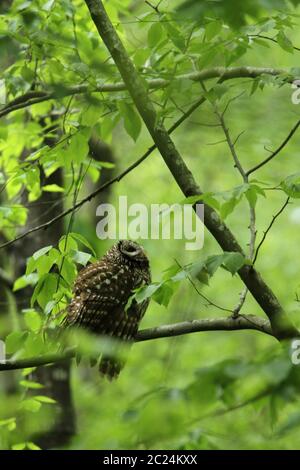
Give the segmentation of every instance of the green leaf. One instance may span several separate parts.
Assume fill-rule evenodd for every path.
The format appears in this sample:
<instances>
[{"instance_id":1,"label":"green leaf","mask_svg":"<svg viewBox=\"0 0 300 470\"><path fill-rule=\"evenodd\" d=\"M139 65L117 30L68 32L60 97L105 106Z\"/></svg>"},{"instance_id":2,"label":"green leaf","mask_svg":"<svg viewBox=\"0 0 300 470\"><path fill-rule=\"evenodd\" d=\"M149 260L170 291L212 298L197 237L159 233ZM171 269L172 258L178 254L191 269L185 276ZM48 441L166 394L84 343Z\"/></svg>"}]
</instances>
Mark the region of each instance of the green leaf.
<instances>
[{"instance_id":1,"label":"green leaf","mask_svg":"<svg viewBox=\"0 0 300 470\"><path fill-rule=\"evenodd\" d=\"M187 197L180 202L182 204L189 204L193 205L198 202L203 200L203 195L194 195L196 196L191 196Z\"/></svg>"},{"instance_id":2,"label":"green leaf","mask_svg":"<svg viewBox=\"0 0 300 470\"><path fill-rule=\"evenodd\" d=\"M167 35L174 45L176 47L179 49L183 52L185 51L185 39L180 30L175 26L176 22L172 20L173 19L169 16L164 14L163 16L162 14L162 24L167 34Z\"/></svg>"},{"instance_id":3,"label":"green leaf","mask_svg":"<svg viewBox=\"0 0 300 470\"><path fill-rule=\"evenodd\" d=\"M52 247L52 245L51 245L44 247L36 251L32 256L32 257L35 261L40 257L47 253Z\"/></svg>"},{"instance_id":4,"label":"green leaf","mask_svg":"<svg viewBox=\"0 0 300 470\"><path fill-rule=\"evenodd\" d=\"M203 269L195 276L198 280L200 282L203 284L208 286L209 284L209 276L208 272L204 269Z\"/></svg>"},{"instance_id":5,"label":"green leaf","mask_svg":"<svg viewBox=\"0 0 300 470\"><path fill-rule=\"evenodd\" d=\"M36 286L31 299L31 305L33 306L36 301L38 302L40 306L44 309L46 305L52 298L56 291L57 287L57 275L51 273L47 273L41 277Z\"/></svg>"},{"instance_id":6,"label":"green leaf","mask_svg":"<svg viewBox=\"0 0 300 470\"><path fill-rule=\"evenodd\" d=\"M279 357L272 358L269 362L261 364L260 370L269 385L273 385L275 386L283 382L288 376L293 366L291 361L290 361L289 357L283 357L277 356Z\"/></svg>"},{"instance_id":7,"label":"green leaf","mask_svg":"<svg viewBox=\"0 0 300 470\"><path fill-rule=\"evenodd\" d=\"M205 264L207 271L210 276L213 276L217 270L222 264L224 259L224 255L212 255L214 256L209 256L206 261Z\"/></svg>"},{"instance_id":8,"label":"green leaf","mask_svg":"<svg viewBox=\"0 0 300 470\"><path fill-rule=\"evenodd\" d=\"M258 77L256 78L252 81L252 84L250 92L250 96L252 96L257 90L260 82L260 78Z\"/></svg>"},{"instance_id":9,"label":"green leaf","mask_svg":"<svg viewBox=\"0 0 300 470\"><path fill-rule=\"evenodd\" d=\"M25 312L25 313L24 317L26 326L31 330L36 332L40 330L42 323L41 319L38 313L33 310L32 310Z\"/></svg>"},{"instance_id":10,"label":"green leaf","mask_svg":"<svg viewBox=\"0 0 300 470\"><path fill-rule=\"evenodd\" d=\"M33 389L39 389L44 388L44 385L40 384L40 383L27 380L22 380L18 383L20 383L20 385L26 388Z\"/></svg>"},{"instance_id":11,"label":"green leaf","mask_svg":"<svg viewBox=\"0 0 300 470\"><path fill-rule=\"evenodd\" d=\"M91 257L91 254L77 250L73 253L72 257L73 261L80 264L84 266L86 266Z\"/></svg>"},{"instance_id":12,"label":"green leaf","mask_svg":"<svg viewBox=\"0 0 300 470\"><path fill-rule=\"evenodd\" d=\"M69 235L73 238L80 242L81 243L88 248L92 252L95 257L97 256L95 251L91 244L89 242L83 235L73 232L72 231Z\"/></svg>"},{"instance_id":13,"label":"green leaf","mask_svg":"<svg viewBox=\"0 0 300 470\"><path fill-rule=\"evenodd\" d=\"M183 280L187 278L189 273L184 269L179 269L176 274L175 274L169 279L171 282L175 282L175 283Z\"/></svg>"},{"instance_id":14,"label":"green leaf","mask_svg":"<svg viewBox=\"0 0 300 470\"><path fill-rule=\"evenodd\" d=\"M256 207L257 199L257 193L256 189L252 186L253 187L250 187L246 193L246 197L248 201L251 208L255 208Z\"/></svg>"},{"instance_id":15,"label":"green leaf","mask_svg":"<svg viewBox=\"0 0 300 470\"><path fill-rule=\"evenodd\" d=\"M201 260L197 260L186 267L185 270L192 278L197 278L198 280L198 277L203 270L205 270L208 272L206 265L206 261L208 260L199 259Z\"/></svg>"},{"instance_id":16,"label":"green leaf","mask_svg":"<svg viewBox=\"0 0 300 470\"><path fill-rule=\"evenodd\" d=\"M205 26L205 30L206 40L209 41L212 39L221 32L222 28L222 22L217 20L218 21L213 21L209 23Z\"/></svg>"},{"instance_id":17,"label":"green leaf","mask_svg":"<svg viewBox=\"0 0 300 470\"><path fill-rule=\"evenodd\" d=\"M276 39L280 47L284 50L288 52L293 54L294 52L294 50L293 45L291 41L285 34L282 30L277 34Z\"/></svg>"},{"instance_id":18,"label":"green leaf","mask_svg":"<svg viewBox=\"0 0 300 470\"><path fill-rule=\"evenodd\" d=\"M220 216L224 221L227 217L227 216L231 214L239 202L239 200L233 198L223 203L220 209Z\"/></svg>"},{"instance_id":19,"label":"green leaf","mask_svg":"<svg viewBox=\"0 0 300 470\"><path fill-rule=\"evenodd\" d=\"M67 254L69 251L73 250L77 250L77 244L75 238L70 233L68 236L64 235L60 238L58 246L59 246L59 249L62 254Z\"/></svg>"},{"instance_id":20,"label":"green leaf","mask_svg":"<svg viewBox=\"0 0 300 470\"><path fill-rule=\"evenodd\" d=\"M14 283L13 290L14 292L23 288L29 285L34 286L38 280L38 276L36 273L32 273L28 275L24 275L18 278Z\"/></svg>"},{"instance_id":21,"label":"green leaf","mask_svg":"<svg viewBox=\"0 0 300 470\"><path fill-rule=\"evenodd\" d=\"M91 130L88 128L84 128L71 137L71 142L64 155L65 159L69 164L74 161L79 164L84 162L89 152L89 147L88 142Z\"/></svg>"},{"instance_id":22,"label":"green leaf","mask_svg":"<svg viewBox=\"0 0 300 470\"><path fill-rule=\"evenodd\" d=\"M41 403L33 398L23 400L20 404L20 408L26 410L26 411L37 412L39 411L41 407Z\"/></svg>"},{"instance_id":23,"label":"green leaf","mask_svg":"<svg viewBox=\"0 0 300 470\"><path fill-rule=\"evenodd\" d=\"M188 399L192 401L196 401L197 404L204 407L204 409L211 404L213 404L217 398L218 390L218 384L219 370L215 365L210 367L205 367L197 370L197 378L187 387L185 391Z\"/></svg>"},{"instance_id":24,"label":"green leaf","mask_svg":"<svg viewBox=\"0 0 300 470\"><path fill-rule=\"evenodd\" d=\"M156 22L152 24L148 31L148 44L151 49L155 48L159 42L163 39L164 33L164 31L160 23L161 22Z\"/></svg>"},{"instance_id":25,"label":"green leaf","mask_svg":"<svg viewBox=\"0 0 300 470\"><path fill-rule=\"evenodd\" d=\"M76 273L77 274L75 265L67 258L64 258L63 262L62 263L61 274L62 276L69 285L72 285L76 277Z\"/></svg>"},{"instance_id":26,"label":"green leaf","mask_svg":"<svg viewBox=\"0 0 300 470\"><path fill-rule=\"evenodd\" d=\"M53 264L53 260L47 255L43 255L43 256L39 258L36 262L35 268L37 271L39 277L49 272Z\"/></svg>"},{"instance_id":27,"label":"green leaf","mask_svg":"<svg viewBox=\"0 0 300 470\"><path fill-rule=\"evenodd\" d=\"M101 112L101 102L99 101L95 106L91 105L88 109L81 114L81 124L85 126L92 127L100 120Z\"/></svg>"},{"instance_id":28,"label":"green leaf","mask_svg":"<svg viewBox=\"0 0 300 470\"><path fill-rule=\"evenodd\" d=\"M27 441L26 446L29 450L41 450L41 448L37 446L37 445L32 442L28 442Z\"/></svg>"},{"instance_id":29,"label":"green leaf","mask_svg":"<svg viewBox=\"0 0 300 470\"><path fill-rule=\"evenodd\" d=\"M40 354L45 351L45 347L42 335L34 333L35 332L30 331L27 336L26 341L24 345L25 349L25 352L27 356L36 356Z\"/></svg>"},{"instance_id":30,"label":"green leaf","mask_svg":"<svg viewBox=\"0 0 300 470\"><path fill-rule=\"evenodd\" d=\"M56 184L50 184L42 187L42 190L46 192L64 192L64 188L61 187Z\"/></svg>"},{"instance_id":31,"label":"green leaf","mask_svg":"<svg viewBox=\"0 0 300 470\"><path fill-rule=\"evenodd\" d=\"M5 341L6 347L6 351L8 354L12 354L19 350L23 348L24 344L24 342L28 334L27 332L15 331L14 331L7 336Z\"/></svg>"},{"instance_id":32,"label":"green leaf","mask_svg":"<svg viewBox=\"0 0 300 470\"><path fill-rule=\"evenodd\" d=\"M9 431L13 431L16 427L16 418L14 417L6 419L3 420L0 420L0 427L6 427Z\"/></svg>"},{"instance_id":33,"label":"green leaf","mask_svg":"<svg viewBox=\"0 0 300 470\"><path fill-rule=\"evenodd\" d=\"M170 301L174 293L174 289L175 288L171 287L170 283L165 282L161 284L161 285L152 295L153 300L157 302L157 303L166 307L168 307Z\"/></svg>"},{"instance_id":34,"label":"green leaf","mask_svg":"<svg viewBox=\"0 0 300 470\"><path fill-rule=\"evenodd\" d=\"M49 0L45 2L44 2L42 6L42 9L45 11L50 11L52 7L54 4L55 0Z\"/></svg>"},{"instance_id":35,"label":"green leaf","mask_svg":"<svg viewBox=\"0 0 300 470\"><path fill-rule=\"evenodd\" d=\"M49 315L57 304L57 301L56 300L52 300L48 302L45 307L44 311L45 315Z\"/></svg>"},{"instance_id":36,"label":"green leaf","mask_svg":"<svg viewBox=\"0 0 300 470\"><path fill-rule=\"evenodd\" d=\"M24 450L26 447L26 443L24 442L22 443L20 443L12 445L12 450Z\"/></svg>"},{"instance_id":37,"label":"green leaf","mask_svg":"<svg viewBox=\"0 0 300 470\"><path fill-rule=\"evenodd\" d=\"M280 427L278 430L278 435L281 436L295 429L299 429L300 421L300 412L296 410L296 412L291 413Z\"/></svg>"},{"instance_id":38,"label":"green leaf","mask_svg":"<svg viewBox=\"0 0 300 470\"><path fill-rule=\"evenodd\" d=\"M227 269L233 276L245 263L245 259L243 255L241 253L235 252L229 253L231 252L225 252L224 255L223 264L226 270Z\"/></svg>"},{"instance_id":39,"label":"green leaf","mask_svg":"<svg viewBox=\"0 0 300 470\"><path fill-rule=\"evenodd\" d=\"M153 283L148 286L144 286L140 288L136 291L135 298L136 302L138 303L142 303L142 302L150 297L160 288L161 284L162 283Z\"/></svg>"},{"instance_id":40,"label":"green leaf","mask_svg":"<svg viewBox=\"0 0 300 470\"><path fill-rule=\"evenodd\" d=\"M34 398L41 403L54 404L56 403L56 399L55 401L54 399L47 396L37 395L39 396L35 396Z\"/></svg>"},{"instance_id":41,"label":"green leaf","mask_svg":"<svg viewBox=\"0 0 300 470\"><path fill-rule=\"evenodd\" d=\"M280 186L287 195L292 198L300 198L300 173L298 172L288 177L283 181L282 181Z\"/></svg>"},{"instance_id":42,"label":"green leaf","mask_svg":"<svg viewBox=\"0 0 300 470\"><path fill-rule=\"evenodd\" d=\"M28 276L36 269L36 260L32 257L30 257L27 262L25 275Z\"/></svg>"},{"instance_id":43,"label":"green leaf","mask_svg":"<svg viewBox=\"0 0 300 470\"><path fill-rule=\"evenodd\" d=\"M124 121L124 126L126 131L131 138L132 138L135 142L140 134L142 126L140 116L135 112L134 107L123 101L122 101L118 103L118 105L119 109Z\"/></svg>"}]
</instances>

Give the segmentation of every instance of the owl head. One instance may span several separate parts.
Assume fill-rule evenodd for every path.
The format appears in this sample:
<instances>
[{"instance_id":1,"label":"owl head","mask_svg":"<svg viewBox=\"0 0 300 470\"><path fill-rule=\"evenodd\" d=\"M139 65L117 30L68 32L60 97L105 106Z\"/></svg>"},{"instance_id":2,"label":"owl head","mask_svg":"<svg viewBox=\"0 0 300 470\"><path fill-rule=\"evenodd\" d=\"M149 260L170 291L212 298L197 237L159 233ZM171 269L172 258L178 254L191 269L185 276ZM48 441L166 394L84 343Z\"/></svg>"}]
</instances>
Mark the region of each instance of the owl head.
<instances>
[{"instance_id":1,"label":"owl head","mask_svg":"<svg viewBox=\"0 0 300 470\"><path fill-rule=\"evenodd\" d=\"M138 263L147 263L148 265L148 259L146 254L142 246L135 242L130 240L120 240L117 244L117 248L121 255L127 259Z\"/></svg>"}]
</instances>

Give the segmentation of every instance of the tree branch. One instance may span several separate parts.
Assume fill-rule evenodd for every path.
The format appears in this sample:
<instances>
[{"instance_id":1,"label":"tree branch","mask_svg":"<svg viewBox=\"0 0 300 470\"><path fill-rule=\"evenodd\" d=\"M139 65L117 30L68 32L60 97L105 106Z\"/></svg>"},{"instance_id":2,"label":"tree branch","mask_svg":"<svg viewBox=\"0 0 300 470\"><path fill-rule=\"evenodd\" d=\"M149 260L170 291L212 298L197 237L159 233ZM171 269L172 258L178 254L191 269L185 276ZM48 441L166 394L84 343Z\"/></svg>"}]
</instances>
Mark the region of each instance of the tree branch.
<instances>
[{"instance_id":1,"label":"tree branch","mask_svg":"<svg viewBox=\"0 0 300 470\"><path fill-rule=\"evenodd\" d=\"M101 0L84 0L87 6L99 34L110 53L135 104L138 111L172 175L186 197L197 195L202 193L191 172L185 163L163 125L158 120L155 109L149 98L144 82L136 70L110 20L105 10ZM255 269L251 266L245 265L239 270L239 274L246 286L269 318L274 334L282 338L290 338L299 335L298 331L290 321L284 312L277 298ZM224 251L231 251L243 253L241 246L213 208L205 203L205 225L220 245Z\"/></svg>"},{"instance_id":2,"label":"tree branch","mask_svg":"<svg viewBox=\"0 0 300 470\"><path fill-rule=\"evenodd\" d=\"M251 34L247 36L250 38L258 38L268 40L274 43L278 44L278 41L274 38L260 34ZM292 46L294 50L300 51L300 48L297 47L293 45Z\"/></svg>"},{"instance_id":3,"label":"tree branch","mask_svg":"<svg viewBox=\"0 0 300 470\"><path fill-rule=\"evenodd\" d=\"M210 319L203 319L181 322L169 325L164 325L139 331L135 339L136 343L155 339L171 337L183 335L196 332L221 331L254 330L273 336L269 322L259 317L252 315L242 315L237 319L233 319L229 317ZM0 362L0 371L5 371L10 370L21 369L56 363L74 357L76 353L76 348L71 348L63 353L46 354L41 356L16 360L11 360L4 362Z\"/></svg>"},{"instance_id":4,"label":"tree branch","mask_svg":"<svg viewBox=\"0 0 300 470\"><path fill-rule=\"evenodd\" d=\"M260 242L257 247L253 261L253 263L254 265L258 257L259 252L268 234L276 220L283 212L289 203L290 199L290 197L289 196L283 205L277 213L273 216L271 221L265 232L264 231L263 236Z\"/></svg>"},{"instance_id":5,"label":"tree branch","mask_svg":"<svg viewBox=\"0 0 300 470\"><path fill-rule=\"evenodd\" d=\"M288 73L286 70L278 68L266 68L243 66L241 67L216 67L203 70L199 72L194 72L183 74L170 78L159 78L150 80L146 80L149 89L157 89L164 88L169 85L173 80L178 81L189 80L197 82L215 78L220 78L222 82L228 80L236 78L256 78L261 75L265 74L275 76ZM28 107L32 105L62 97L60 92L59 97L55 91L41 91L32 91L21 96L6 104L0 111L0 118L5 116L14 111ZM117 92L126 90L127 88L124 82L119 82L112 84L105 84L92 87L88 84L83 84L64 89L64 97L80 94L89 93L94 93ZM287 83L292 83L295 78L291 78ZM59 86L61 90L61 84Z\"/></svg>"},{"instance_id":6,"label":"tree branch","mask_svg":"<svg viewBox=\"0 0 300 470\"><path fill-rule=\"evenodd\" d=\"M300 125L300 121L299 119L288 135L276 150L270 155L260 163L256 165L252 168L247 171L246 174L247 177L254 172L262 167L268 163L276 156L280 153L280 152L287 144L293 136L297 130Z\"/></svg>"},{"instance_id":7,"label":"tree branch","mask_svg":"<svg viewBox=\"0 0 300 470\"><path fill-rule=\"evenodd\" d=\"M245 184L249 184L249 178L245 171L239 158L237 154L235 146L237 139L234 141L232 140L229 129L226 124L224 116L227 109L228 109L229 105L232 100L230 100L226 106L224 111L221 113L218 108L216 104L213 104L214 109L217 116L220 122L221 127L225 136L229 149L233 159L234 166L240 174L244 183ZM255 207L248 200L250 219L249 227L250 231L249 252L249 258L252 262L254 255L255 251L256 231L256 216ZM240 296L239 302L233 311L233 318L237 318L246 300L248 292L248 288L249 287L245 286Z\"/></svg>"}]
</instances>

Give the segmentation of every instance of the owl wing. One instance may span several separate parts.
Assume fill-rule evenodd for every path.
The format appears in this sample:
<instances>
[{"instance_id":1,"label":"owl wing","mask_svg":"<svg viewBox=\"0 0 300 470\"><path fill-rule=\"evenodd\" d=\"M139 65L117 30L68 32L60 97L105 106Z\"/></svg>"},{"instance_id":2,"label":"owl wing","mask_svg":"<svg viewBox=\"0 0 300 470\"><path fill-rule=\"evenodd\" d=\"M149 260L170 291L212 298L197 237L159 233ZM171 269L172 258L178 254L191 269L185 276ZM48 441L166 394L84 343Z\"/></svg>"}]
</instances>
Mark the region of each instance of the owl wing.
<instances>
[{"instance_id":1,"label":"owl wing","mask_svg":"<svg viewBox=\"0 0 300 470\"><path fill-rule=\"evenodd\" d=\"M124 337L121 332L126 327L126 323L129 319L125 310L125 306L133 288L137 282L128 270L128 273L124 268L111 264L104 260L98 262L90 265L80 272L74 286L74 296L69 306L66 321L67 326L74 325L81 326L97 333L120 337Z\"/></svg>"},{"instance_id":2,"label":"owl wing","mask_svg":"<svg viewBox=\"0 0 300 470\"><path fill-rule=\"evenodd\" d=\"M130 344L134 339L138 330L140 321L144 314L149 303L149 299L138 305L134 300L126 313L124 307L120 315L119 322L115 324L113 323L109 325L110 331L110 335L126 342ZM124 361L117 358L112 354L106 354L101 357L99 365L99 372L110 380L117 378L124 365Z\"/></svg>"}]
</instances>

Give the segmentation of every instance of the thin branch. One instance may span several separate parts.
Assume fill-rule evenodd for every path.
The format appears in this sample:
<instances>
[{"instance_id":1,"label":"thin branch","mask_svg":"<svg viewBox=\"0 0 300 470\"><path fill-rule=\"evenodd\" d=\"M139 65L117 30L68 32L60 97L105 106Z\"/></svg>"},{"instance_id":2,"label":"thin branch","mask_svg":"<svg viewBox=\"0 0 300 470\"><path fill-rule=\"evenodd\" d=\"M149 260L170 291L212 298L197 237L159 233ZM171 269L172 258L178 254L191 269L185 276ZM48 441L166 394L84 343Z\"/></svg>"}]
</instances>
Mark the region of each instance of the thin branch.
<instances>
[{"instance_id":1,"label":"thin branch","mask_svg":"<svg viewBox=\"0 0 300 470\"><path fill-rule=\"evenodd\" d=\"M0 362L0 371L5 371L22 369L41 366L61 362L74 357L76 352L77 351L73 348L62 353L58 353L46 354L39 356L35 357L4 361L2 359Z\"/></svg>"},{"instance_id":2,"label":"thin branch","mask_svg":"<svg viewBox=\"0 0 300 470\"><path fill-rule=\"evenodd\" d=\"M238 157L235 149L235 145L231 138L228 127L227 126L225 122L224 115L218 112L217 108L215 108L216 113L220 121L221 126L222 128L227 142L232 156L234 161L234 165L242 176L244 183L248 183L248 179L246 174Z\"/></svg>"},{"instance_id":3,"label":"thin branch","mask_svg":"<svg viewBox=\"0 0 300 470\"><path fill-rule=\"evenodd\" d=\"M150 80L146 80L149 89L158 89L167 87L173 81L191 80L193 82L197 82L215 78L220 78L222 82L228 80L238 78L256 78L261 75L265 74L275 76L288 73L285 69L275 68L243 67L213 67L215 68L205 69L199 72L193 72L179 75L176 77L159 78ZM0 118L5 116L14 111L22 109L30 106L36 104L54 99L62 99L61 91L59 95L54 91L41 91L32 91L17 98L6 104L0 111ZM77 85L64 89L64 97L80 94L89 93L100 93L124 91L127 89L124 82L117 82L98 85L93 87L89 84ZM295 79L291 77L286 83L292 83ZM53 88L56 89L55 85Z\"/></svg>"},{"instance_id":4,"label":"thin branch","mask_svg":"<svg viewBox=\"0 0 300 470\"><path fill-rule=\"evenodd\" d=\"M216 308L222 311L233 313L233 311L229 309L223 307L217 304L212 301L198 289L196 285L191 276L187 274L187 278L190 283L198 295L206 301L207 303L206 307L209 306L215 307ZM175 261L178 266L181 270L185 270L184 266L183 266L179 263L177 259L175 259Z\"/></svg>"},{"instance_id":5,"label":"thin branch","mask_svg":"<svg viewBox=\"0 0 300 470\"><path fill-rule=\"evenodd\" d=\"M235 320L229 317L210 319L205 319L186 321L168 325L164 325L139 331L134 342L141 342L150 340L184 335L197 332L221 331L253 330L274 336L271 329L269 322L257 316L251 315L244 315ZM4 362L0 362L0 371L22 369L60 362L75 356L76 352L76 348L71 348L62 353L47 354L40 356L15 360L9 360Z\"/></svg>"},{"instance_id":6,"label":"thin branch","mask_svg":"<svg viewBox=\"0 0 300 470\"><path fill-rule=\"evenodd\" d=\"M196 332L219 331L232 331L248 329L260 331L269 335L273 336L269 321L253 315L244 315L235 320L230 317L224 317L213 319L203 319L187 321L173 324L174 325L165 325L140 331L136 338L136 342L144 341L153 339L178 336Z\"/></svg>"},{"instance_id":7,"label":"thin branch","mask_svg":"<svg viewBox=\"0 0 300 470\"><path fill-rule=\"evenodd\" d=\"M253 261L253 265L254 265L258 257L259 252L262 246L265 241L268 234L274 224L276 220L283 212L289 203L290 199L290 197L288 197L284 204L278 212L273 216L271 221L268 227L264 233L262 238L258 246L257 247Z\"/></svg>"},{"instance_id":8,"label":"thin branch","mask_svg":"<svg viewBox=\"0 0 300 470\"><path fill-rule=\"evenodd\" d=\"M259 38L268 40L274 43L278 44L278 41L274 38L260 34L251 34L253 35L248 35L249 38ZM293 49L299 51L300 51L300 48L296 47L297 46L292 45Z\"/></svg>"},{"instance_id":9,"label":"thin branch","mask_svg":"<svg viewBox=\"0 0 300 470\"><path fill-rule=\"evenodd\" d=\"M214 109L224 133L231 154L233 159L235 168L238 170L243 180L244 184L249 184L249 178L244 169L237 154L235 146L239 138L243 132L241 132L235 140L236 141L232 141L230 133L225 121L224 116L231 102L235 99L242 95L238 95L238 96L231 99L227 104L224 111L221 113L218 109L217 105L213 104ZM248 201L250 216L250 222L249 227L250 231L249 254L249 259L253 260L254 255L255 251L256 231L256 218L255 207ZM237 305L233 310L233 318L236 319L240 313L241 310L246 300L248 292L248 288L246 285L240 295L239 301ZM203 83L202 85L205 91L205 86Z\"/></svg>"},{"instance_id":10,"label":"thin branch","mask_svg":"<svg viewBox=\"0 0 300 470\"><path fill-rule=\"evenodd\" d=\"M291 139L297 130L300 125L300 120L297 121L297 122L283 142L280 145L272 154L260 163L255 166L247 171L246 174L248 176L268 163L275 157L279 154Z\"/></svg>"},{"instance_id":11,"label":"thin branch","mask_svg":"<svg viewBox=\"0 0 300 470\"><path fill-rule=\"evenodd\" d=\"M245 91L242 91L242 92L235 96L229 99L226 105L224 110L223 110L222 114L224 117L226 113L229 108L229 107L232 103L233 102L238 99L245 94Z\"/></svg>"},{"instance_id":12,"label":"thin branch","mask_svg":"<svg viewBox=\"0 0 300 470\"><path fill-rule=\"evenodd\" d=\"M238 302L236 306L233 310L233 314L232 316L233 318L237 318L240 314L240 312L246 300L248 292L248 288L245 286L240 294L240 297Z\"/></svg>"},{"instance_id":13,"label":"thin branch","mask_svg":"<svg viewBox=\"0 0 300 470\"><path fill-rule=\"evenodd\" d=\"M151 2L147 0L145 0L145 3L148 5L158 14L160 13L159 10L159 5L161 2L158 3L158 5L154 6L156 5L151 4Z\"/></svg>"}]
</instances>

